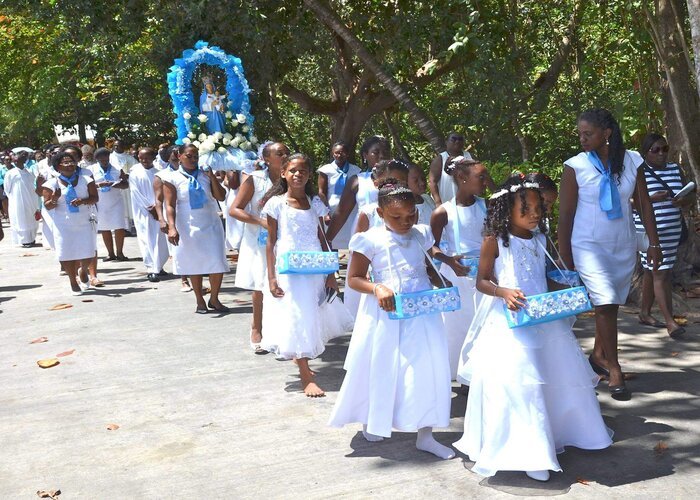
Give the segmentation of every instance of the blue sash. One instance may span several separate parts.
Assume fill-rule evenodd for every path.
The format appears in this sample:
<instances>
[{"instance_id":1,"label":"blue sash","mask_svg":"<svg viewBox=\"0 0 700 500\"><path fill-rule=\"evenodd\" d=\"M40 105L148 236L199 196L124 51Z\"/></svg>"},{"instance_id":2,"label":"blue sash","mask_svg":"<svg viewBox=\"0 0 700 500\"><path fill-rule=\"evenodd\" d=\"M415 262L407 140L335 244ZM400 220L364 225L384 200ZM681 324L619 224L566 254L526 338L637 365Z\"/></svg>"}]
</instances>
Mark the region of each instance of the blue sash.
<instances>
[{"instance_id":1,"label":"blue sash","mask_svg":"<svg viewBox=\"0 0 700 500\"><path fill-rule=\"evenodd\" d=\"M98 162L98 167L105 181L114 181L113 176L112 178L111 174L113 167L109 163L106 170L105 171L99 163ZM102 192L107 192L111 190L111 186L103 186L98 189Z\"/></svg>"},{"instance_id":2,"label":"blue sash","mask_svg":"<svg viewBox=\"0 0 700 500\"><path fill-rule=\"evenodd\" d=\"M200 184L197 180L199 169L194 169L193 174L189 174L181 165L178 170L181 173L188 179L189 199L190 209L202 209L206 201L206 193Z\"/></svg>"},{"instance_id":3,"label":"blue sash","mask_svg":"<svg viewBox=\"0 0 700 500\"><path fill-rule=\"evenodd\" d=\"M76 171L69 179L62 174L59 175L59 179L67 183L67 191L65 197L67 208L69 212L75 213L79 212L79 207L71 204L72 201L78 198L73 183L75 181L78 179L78 174ZM60 189L60 185L58 188Z\"/></svg>"},{"instance_id":4,"label":"blue sash","mask_svg":"<svg viewBox=\"0 0 700 500\"><path fill-rule=\"evenodd\" d=\"M348 177L348 173L350 164L346 161L343 167L339 167L341 174L335 184L334 190L334 194L338 195L338 196L342 195Z\"/></svg>"},{"instance_id":5,"label":"blue sash","mask_svg":"<svg viewBox=\"0 0 700 500\"><path fill-rule=\"evenodd\" d=\"M622 218L622 211L619 192L617 186L612 177L609 166L604 166L601 160L595 151L587 152L588 159L601 175L599 187L599 202L601 210L606 212L608 220L612 220Z\"/></svg>"}]
</instances>

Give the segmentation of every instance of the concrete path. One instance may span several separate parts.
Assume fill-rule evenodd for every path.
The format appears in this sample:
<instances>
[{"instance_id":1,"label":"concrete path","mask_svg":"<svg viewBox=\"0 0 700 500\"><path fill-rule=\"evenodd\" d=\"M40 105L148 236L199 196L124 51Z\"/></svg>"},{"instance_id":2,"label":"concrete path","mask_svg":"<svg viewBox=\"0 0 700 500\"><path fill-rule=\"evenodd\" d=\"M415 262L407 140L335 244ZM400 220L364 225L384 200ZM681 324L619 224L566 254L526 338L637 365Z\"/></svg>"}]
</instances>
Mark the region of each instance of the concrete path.
<instances>
[{"instance_id":1,"label":"concrete path","mask_svg":"<svg viewBox=\"0 0 700 500\"><path fill-rule=\"evenodd\" d=\"M444 462L414 448L414 435L401 433L377 445L365 442L356 426L335 430L325 425L344 375L342 366L349 338L336 339L313 365L328 396L314 401L303 396L294 364L253 355L247 343L251 308L247 294L233 287L233 272L225 276L222 302L235 308L230 315L194 315L194 295L179 292L179 281L173 278L154 285L146 281L141 261L99 263L107 287L72 298L66 277L59 277L54 254L39 247L27 250L12 247L8 235L0 246L0 499L36 498L36 490L61 489L61 499L190 498L457 498L565 495L569 498L697 498L700 491L699 325L691 322L686 342L670 341L663 331L640 327L630 312L621 314L621 356L625 370L639 374L629 384L635 393L632 402L613 402L602 383L599 397L606 422L615 432L615 445L599 453L570 449L559 458L564 471L543 484L528 479L521 473L501 473L487 480L468 471L472 464L463 456ZM447 445L460 438L466 399L455 390L450 428L437 431L437 439ZM576 332L585 350L592 346L592 319L578 320ZM35 362L71 350L56 367L41 369ZM135 238L127 238L126 255L138 257ZM68 310L48 310L61 302L73 305ZM33 338L48 337L45 343L29 344Z\"/></svg>"}]
</instances>

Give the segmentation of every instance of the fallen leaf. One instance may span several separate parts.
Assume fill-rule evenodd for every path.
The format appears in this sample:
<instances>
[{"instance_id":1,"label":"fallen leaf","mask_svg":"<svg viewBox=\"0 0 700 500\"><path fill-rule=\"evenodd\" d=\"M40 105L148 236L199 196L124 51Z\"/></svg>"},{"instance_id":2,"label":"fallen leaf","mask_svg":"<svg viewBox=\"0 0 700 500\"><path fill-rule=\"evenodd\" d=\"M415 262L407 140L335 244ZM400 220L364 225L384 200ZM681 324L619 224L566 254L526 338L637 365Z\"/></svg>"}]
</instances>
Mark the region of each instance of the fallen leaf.
<instances>
[{"instance_id":1,"label":"fallen leaf","mask_svg":"<svg viewBox=\"0 0 700 500\"><path fill-rule=\"evenodd\" d=\"M589 480L586 479L581 477L577 477L576 479L577 483L588 486L589 484Z\"/></svg>"},{"instance_id":2,"label":"fallen leaf","mask_svg":"<svg viewBox=\"0 0 700 500\"><path fill-rule=\"evenodd\" d=\"M671 357L677 357L680 353L681 352L671 352Z\"/></svg>"},{"instance_id":3,"label":"fallen leaf","mask_svg":"<svg viewBox=\"0 0 700 500\"><path fill-rule=\"evenodd\" d=\"M38 489L37 494L40 498L49 498L54 499L61 494L61 490L39 490Z\"/></svg>"},{"instance_id":4,"label":"fallen leaf","mask_svg":"<svg viewBox=\"0 0 700 500\"><path fill-rule=\"evenodd\" d=\"M31 344L43 343L48 341L48 338L46 337L40 337L28 342Z\"/></svg>"},{"instance_id":5,"label":"fallen leaf","mask_svg":"<svg viewBox=\"0 0 700 500\"><path fill-rule=\"evenodd\" d=\"M74 306L71 304L60 303L62 304L57 304L48 309L51 311L62 310L71 308Z\"/></svg>"},{"instance_id":6,"label":"fallen leaf","mask_svg":"<svg viewBox=\"0 0 700 500\"><path fill-rule=\"evenodd\" d=\"M75 349L70 349L72 350L65 351L55 355L57 356L55 357L63 357L68 356L74 353L75 351Z\"/></svg>"},{"instance_id":7,"label":"fallen leaf","mask_svg":"<svg viewBox=\"0 0 700 500\"><path fill-rule=\"evenodd\" d=\"M666 453L668 449L668 445L663 441L659 441L655 447L654 446L654 451L658 458L662 456Z\"/></svg>"},{"instance_id":8,"label":"fallen leaf","mask_svg":"<svg viewBox=\"0 0 700 500\"><path fill-rule=\"evenodd\" d=\"M37 361L37 364L42 368L46 369L57 365L61 363L60 362L57 358L48 358Z\"/></svg>"},{"instance_id":9,"label":"fallen leaf","mask_svg":"<svg viewBox=\"0 0 700 500\"><path fill-rule=\"evenodd\" d=\"M108 424L106 429L110 431L119 429L121 427L117 424Z\"/></svg>"},{"instance_id":10,"label":"fallen leaf","mask_svg":"<svg viewBox=\"0 0 700 500\"><path fill-rule=\"evenodd\" d=\"M688 320L686 317L682 316L674 316L674 321L680 326L684 326L688 324Z\"/></svg>"},{"instance_id":11,"label":"fallen leaf","mask_svg":"<svg viewBox=\"0 0 700 500\"><path fill-rule=\"evenodd\" d=\"M28 257L37 256L37 254L27 253L23 254L21 254L21 257Z\"/></svg>"},{"instance_id":12,"label":"fallen leaf","mask_svg":"<svg viewBox=\"0 0 700 500\"><path fill-rule=\"evenodd\" d=\"M95 301L92 299L83 299L82 302L86 303L90 303Z\"/></svg>"}]
</instances>

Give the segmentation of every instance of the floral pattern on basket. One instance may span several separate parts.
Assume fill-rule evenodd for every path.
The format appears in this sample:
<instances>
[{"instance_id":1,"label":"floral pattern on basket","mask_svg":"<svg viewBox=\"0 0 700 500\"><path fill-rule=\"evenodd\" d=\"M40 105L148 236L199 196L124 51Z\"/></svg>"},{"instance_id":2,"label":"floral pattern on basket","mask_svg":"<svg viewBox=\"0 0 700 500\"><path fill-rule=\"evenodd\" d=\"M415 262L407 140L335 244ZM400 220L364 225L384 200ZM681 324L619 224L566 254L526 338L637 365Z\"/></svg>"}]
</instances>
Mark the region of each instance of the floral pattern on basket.
<instances>
[{"instance_id":1,"label":"floral pattern on basket","mask_svg":"<svg viewBox=\"0 0 700 500\"><path fill-rule=\"evenodd\" d=\"M457 310L461 307L461 303L458 289L455 287L451 287L408 293L399 293L395 294L395 303L396 307L394 311L388 313L389 319L407 319L426 314L447 312Z\"/></svg>"},{"instance_id":2,"label":"floral pattern on basket","mask_svg":"<svg viewBox=\"0 0 700 500\"><path fill-rule=\"evenodd\" d=\"M277 258L276 266L279 274L329 274L338 271L339 267L338 254L334 252L310 251L290 251L284 253Z\"/></svg>"},{"instance_id":3,"label":"floral pattern on basket","mask_svg":"<svg viewBox=\"0 0 700 500\"><path fill-rule=\"evenodd\" d=\"M540 294L527 297L527 305L518 311L510 311L504 303L508 325L512 328L527 326L548 322L582 313L593 309L585 287L580 286L572 288Z\"/></svg>"},{"instance_id":4,"label":"floral pattern on basket","mask_svg":"<svg viewBox=\"0 0 700 500\"><path fill-rule=\"evenodd\" d=\"M460 263L464 266L469 268L469 272L465 275L470 278L476 278L478 272L479 258L478 256L470 256L468 255L461 259L460 258Z\"/></svg>"}]
</instances>

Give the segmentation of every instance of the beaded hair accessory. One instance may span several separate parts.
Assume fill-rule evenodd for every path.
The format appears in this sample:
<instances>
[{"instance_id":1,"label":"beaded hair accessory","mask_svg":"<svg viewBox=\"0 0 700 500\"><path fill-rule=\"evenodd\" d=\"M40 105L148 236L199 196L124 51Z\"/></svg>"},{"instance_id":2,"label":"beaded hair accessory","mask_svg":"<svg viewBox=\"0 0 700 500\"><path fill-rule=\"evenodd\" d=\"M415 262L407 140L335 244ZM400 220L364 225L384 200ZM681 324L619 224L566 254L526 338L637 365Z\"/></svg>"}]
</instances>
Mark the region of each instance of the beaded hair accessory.
<instances>
[{"instance_id":1,"label":"beaded hair accessory","mask_svg":"<svg viewBox=\"0 0 700 500\"><path fill-rule=\"evenodd\" d=\"M395 184L385 184L382 188L382 190L388 189L388 192L382 192L382 196L390 196L408 193L412 193L412 191L406 187L401 185Z\"/></svg>"},{"instance_id":2,"label":"beaded hair accessory","mask_svg":"<svg viewBox=\"0 0 700 500\"><path fill-rule=\"evenodd\" d=\"M509 189L502 189L495 193L490 197L490 200L494 200L506 194L511 193L515 193L522 189L539 189L539 183L533 182L526 182L524 183L511 186Z\"/></svg>"}]
</instances>

